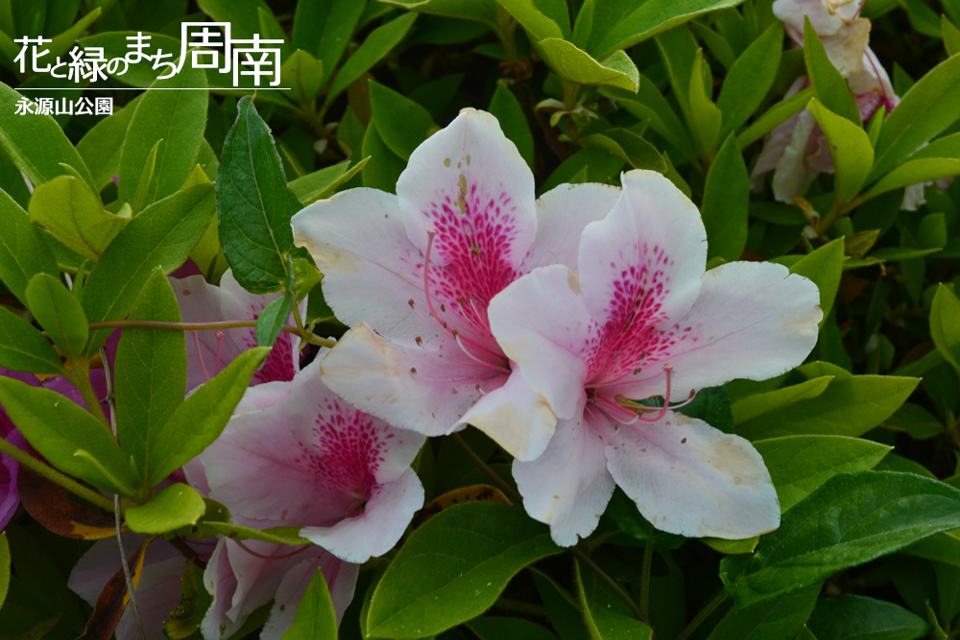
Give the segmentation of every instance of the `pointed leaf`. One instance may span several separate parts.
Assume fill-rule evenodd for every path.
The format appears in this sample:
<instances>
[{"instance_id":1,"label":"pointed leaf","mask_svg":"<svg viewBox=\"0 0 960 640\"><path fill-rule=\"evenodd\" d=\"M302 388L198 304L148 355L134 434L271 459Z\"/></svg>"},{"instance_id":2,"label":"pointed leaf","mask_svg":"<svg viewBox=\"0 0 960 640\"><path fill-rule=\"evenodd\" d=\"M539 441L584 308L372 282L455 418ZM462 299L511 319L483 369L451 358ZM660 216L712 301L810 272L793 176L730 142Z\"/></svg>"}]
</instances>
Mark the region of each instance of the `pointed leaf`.
<instances>
[{"instance_id":1,"label":"pointed leaf","mask_svg":"<svg viewBox=\"0 0 960 640\"><path fill-rule=\"evenodd\" d=\"M44 273L34 275L27 287L26 294L29 309L50 338L68 357L72 358L82 353L87 341L89 331L87 321L80 303L74 295L61 283L60 279Z\"/></svg>"},{"instance_id":2,"label":"pointed leaf","mask_svg":"<svg viewBox=\"0 0 960 640\"><path fill-rule=\"evenodd\" d=\"M182 483L176 483L164 488L143 505L127 509L124 516L128 526L133 532L159 535L168 533L183 527L195 524L204 513L206 508L204 500L196 490Z\"/></svg>"},{"instance_id":3,"label":"pointed leaf","mask_svg":"<svg viewBox=\"0 0 960 640\"><path fill-rule=\"evenodd\" d=\"M0 235L0 278L6 286L22 303L26 304L25 290L31 278L38 273L45 273L55 277L59 275L56 259L44 239L41 230L31 223L28 215L12 197L0 189L0 226L4 230Z\"/></svg>"},{"instance_id":4,"label":"pointed leaf","mask_svg":"<svg viewBox=\"0 0 960 640\"><path fill-rule=\"evenodd\" d=\"M0 367L18 371L37 373L59 373L63 370L60 357L45 337L32 325L4 307L0 306Z\"/></svg>"},{"instance_id":5,"label":"pointed leaf","mask_svg":"<svg viewBox=\"0 0 960 640\"><path fill-rule=\"evenodd\" d=\"M708 261L718 256L728 261L739 260L746 246L750 188L748 171L734 136L730 134L711 164L707 177L701 209L701 214L708 238Z\"/></svg>"},{"instance_id":6,"label":"pointed leaf","mask_svg":"<svg viewBox=\"0 0 960 640\"><path fill-rule=\"evenodd\" d=\"M723 115L723 135L736 131L743 126L761 103L773 84L781 60L783 43L783 24L777 21L768 28L743 52L730 69L721 87L717 105Z\"/></svg>"},{"instance_id":7,"label":"pointed leaf","mask_svg":"<svg viewBox=\"0 0 960 640\"><path fill-rule=\"evenodd\" d=\"M812 100L807 107L813 114L820 126L829 144L836 173L836 202L848 203L857 195L864 184L873 162L873 148L866 132L859 126L847 119L832 112L817 100Z\"/></svg>"},{"instance_id":8,"label":"pointed leaf","mask_svg":"<svg viewBox=\"0 0 960 640\"><path fill-rule=\"evenodd\" d=\"M956 370L960 373L960 299L945 285L939 284L932 305L930 315L931 334L938 350L943 356Z\"/></svg>"},{"instance_id":9,"label":"pointed leaf","mask_svg":"<svg viewBox=\"0 0 960 640\"><path fill-rule=\"evenodd\" d=\"M318 570L311 580L307 589L299 603L293 623L282 636L280 640L337 640L337 618L326 581L322 570Z\"/></svg>"},{"instance_id":10,"label":"pointed leaf","mask_svg":"<svg viewBox=\"0 0 960 640\"><path fill-rule=\"evenodd\" d=\"M639 73L634 65L626 55L620 52L603 63L599 62L591 56L571 43L558 37L549 37L539 43L546 62L555 72L565 79L578 84L611 86L630 91L635 93L639 87Z\"/></svg>"}]
</instances>

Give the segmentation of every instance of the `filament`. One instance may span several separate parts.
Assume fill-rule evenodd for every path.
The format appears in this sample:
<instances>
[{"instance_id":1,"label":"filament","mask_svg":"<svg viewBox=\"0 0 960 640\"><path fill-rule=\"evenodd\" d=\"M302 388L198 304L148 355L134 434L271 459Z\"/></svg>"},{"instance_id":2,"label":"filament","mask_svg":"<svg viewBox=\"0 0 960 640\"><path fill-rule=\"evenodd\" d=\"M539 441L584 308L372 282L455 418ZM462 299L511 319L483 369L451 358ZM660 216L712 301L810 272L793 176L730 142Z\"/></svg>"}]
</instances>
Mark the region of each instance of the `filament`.
<instances>
[{"instance_id":1,"label":"filament","mask_svg":"<svg viewBox=\"0 0 960 640\"><path fill-rule=\"evenodd\" d=\"M209 381L210 377L204 361L199 342L198 331L194 330L192 332L195 346L199 361L204 375L207 381Z\"/></svg>"}]
</instances>

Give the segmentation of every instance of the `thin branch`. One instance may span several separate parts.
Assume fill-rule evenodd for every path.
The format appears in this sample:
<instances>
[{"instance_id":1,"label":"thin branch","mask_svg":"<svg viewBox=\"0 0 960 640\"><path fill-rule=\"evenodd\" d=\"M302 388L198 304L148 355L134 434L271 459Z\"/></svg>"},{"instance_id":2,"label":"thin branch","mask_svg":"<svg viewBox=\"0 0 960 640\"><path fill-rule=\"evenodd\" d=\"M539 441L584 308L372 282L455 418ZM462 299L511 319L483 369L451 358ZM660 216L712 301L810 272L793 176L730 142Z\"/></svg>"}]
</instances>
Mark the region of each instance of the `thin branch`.
<instances>
[{"instance_id":1,"label":"thin branch","mask_svg":"<svg viewBox=\"0 0 960 640\"><path fill-rule=\"evenodd\" d=\"M466 454L496 485L517 504L522 503L523 499L520 493L516 490L479 457L458 433L455 433L450 436L463 450Z\"/></svg>"},{"instance_id":2,"label":"thin branch","mask_svg":"<svg viewBox=\"0 0 960 640\"><path fill-rule=\"evenodd\" d=\"M629 594L583 551L577 547L571 547L570 550L575 556L596 574L598 578L609 586L624 603L628 606L635 617L646 624L649 624L648 618Z\"/></svg>"},{"instance_id":3,"label":"thin branch","mask_svg":"<svg viewBox=\"0 0 960 640\"><path fill-rule=\"evenodd\" d=\"M28 453L8 442L0 437L0 453L6 454L21 464L84 500L108 512L112 510L114 506L112 502L100 494L84 486L75 480L35 458Z\"/></svg>"},{"instance_id":4,"label":"thin branch","mask_svg":"<svg viewBox=\"0 0 960 640\"><path fill-rule=\"evenodd\" d=\"M721 589L719 593L698 614L687 626L675 640L686 640L699 626L709 616L725 601L728 595L725 589Z\"/></svg>"}]
</instances>

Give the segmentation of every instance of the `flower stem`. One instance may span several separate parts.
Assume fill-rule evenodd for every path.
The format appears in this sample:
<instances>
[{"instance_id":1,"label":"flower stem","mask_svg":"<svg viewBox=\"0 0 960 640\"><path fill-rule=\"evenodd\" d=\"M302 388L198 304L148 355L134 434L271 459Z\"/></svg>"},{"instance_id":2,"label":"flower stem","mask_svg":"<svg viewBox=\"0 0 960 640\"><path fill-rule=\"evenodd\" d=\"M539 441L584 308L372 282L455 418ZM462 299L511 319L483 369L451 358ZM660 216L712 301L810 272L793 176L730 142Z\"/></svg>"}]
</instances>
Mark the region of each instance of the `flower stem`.
<instances>
[{"instance_id":1,"label":"flower stem","mask_svg":"<svg viewBox=\"0 0 960 640\"><path fill-rule=\"evenodd\" d=\"M517 491L488 465L475 453L469 445L457 432L450 436L463 450L470 459L489 477L499 486L501 490L517 504L522 503L523 498Z\"/></svg>"},{"instance_id":2,"label":"flower stem","mask_svg":"<svg viewBox=\"0 0 960 640\"><path fill-rule=\"evenodd\" d=\"M628 606L635 617L644 623L649 624L647 616L641 609L630 595L582 550L577 547L571 547L570 550L576 557L595 573L598 578L609 586L624 603Z\"/></svg>"},{"instance_id":3,"label":"flower stem","mask_svg":"<svg viewBox=\"0 0 960 640\"><path fill-rule=\"evenodd\" d=\"M249 327L256 327L256 321L230 321L185 323L139 320L120 320L116 321L96 322L89 324L90 330L116 328L143 328L166 329L183 331L204 330L214 330ZM310 343L332 348L337 342L306 333L297 327L285 326L281 330L296 335Z\"/></svg>"},{"instance_id":4,"label":"flower stem","mask_svg":"<svg viewBox=\"0 0 960 640\"><path fill-rule=\"evenodd\" d=\"M654 546L653 537L647 539L645 546L641 578L640 597L640 608L645 616L649 616L649 599L651 570Z\"/></svg>"},{"instance_id":5,"label":"flower stem","mask_svg":"<svg viewBox=\"0 0 960 640\"><path fill-rule=\"evenodd\" d=\"M0 437L0 453L4 453L26 467L67 490L84 500L108 512L114 509L113 502L96 492L82 485L72 478L56 470Z\"/></svg>"},{"instance_id":6,"label":"flower stem","mask_svg":"<svg viewBox=\"0 0 960 640\"><path fill-rule=\"evenodd\" d=\"M89 370L86 362L81 363L71 363L73 370L73 379L71 380L79 391L86 405L89 412L109 429L109 424L105 415L100 405L100 400L97 396L93 388L89 378Z\"/></svg>"},{"instance_id":7,"label":"flower stem","mask_svg":"<svg viewBox=\"0 0 960 640\"><path fill-rule=\"evenodd\" d=\"M725 601L728 595L725 589L721 589L719 593L707 604L687 626L675 640L686 640L699 626L708 617Z\"/></svg>"}]
</instances>

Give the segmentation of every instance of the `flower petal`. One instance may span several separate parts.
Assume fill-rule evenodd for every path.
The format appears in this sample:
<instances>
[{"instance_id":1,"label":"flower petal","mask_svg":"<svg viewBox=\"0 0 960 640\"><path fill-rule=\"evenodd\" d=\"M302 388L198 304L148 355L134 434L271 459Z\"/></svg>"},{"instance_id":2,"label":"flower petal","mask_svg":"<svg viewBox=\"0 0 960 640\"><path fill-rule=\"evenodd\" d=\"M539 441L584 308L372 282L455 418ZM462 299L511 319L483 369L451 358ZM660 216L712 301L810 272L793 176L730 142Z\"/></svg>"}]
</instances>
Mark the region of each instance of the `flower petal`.
<instances>
[{"instance_id":1,"label":"flower petal","mask_svg":"<svg viewBox=\"0 0 960 640\"><path fill-rule=\"evenodd\" d=\"M608 433L606 451L607 467L618 485L636 502L641 514L660 530L689 537L711 536L732 539L743 539L771 531L779 525L780 510L776 491L761 457L748 441L738 436L726 434L699 420L668 412L662 422L620 427L615 434Z\"/></svg>"},{"instance_id":2,"label":"flower petal","mask_svg":"<svg viewBox=\"0 0 960 640\"><path fill-rule=\"evenodd\" d=\"M562 264L538 268L515 282L497 296L491 304L489 314L493 332L504 351L516 364L533 393L545 400L559 419L571 419L584 401L583 386L588 374L587 359L598 338L599 329L586 310L576 274Z\"/></svg>"},{"instance_id":3,"label":"flower petal","mask_svg":"<svg viewBox=\"0 0 960 640\"><path fill-rule=\"evenodd\" d=\"M146 640L168 640L161 625L169 618L171 613L180 603L180 584L186 565L186 559L179 554L166 560L144 567L135 591L138 609ZM115 630L116 640L141 640L141 635L132 608L127 606Z\"/></svg>"},{"instance_id":4,"label":"flower petal","mask_svg":"<svg viewBox=\"0 0 960 640\"><path fill-rule=\"evenodd\" d=\"M396 196L375 189L357 188L314 203L293 216L292 221L296 244L307 248L324 275L323 286L324 297L339 319L350 326L365 322L377 331L394 339L412 341L417 336L433 335L438 326L427 317L422 270L423 255L407 238Z\"/></svg>"},{"instance_id":5,"label":"flower petal","mask_svg":"<svg viewBox=\"0 0 960 640\"><path fill-rule=\"evenodd\" d=\"M0 530L1 532L14 516L20 504L20 500L17 482L18 478L19 463L7 455L0 453ZM27 442L15 427L5 438L8 443L24 450L28 449Z\"/></svg>"},{"instance_id":6,"label":"flower petal","mask_svg":"<svg viewBox=\"0 0 960 640\"><path fill-rule=\"evenodd\" d=\"M812 133L817 125L814 117L811 112L804 110L799 113L797 124L792 133L790 139L777 165L772 182L774 196L778 201L793 204L795 196L802 196L812 181L816 176L816 172L809 170L805 164L805 158Z\"/></svg>"},{"instance_id":7,"label":"flower petal","mask_svg":"<svg viewBox=\"0 0 960 640\"><path fill-rule=\"evenodd\" d=\"M434 134L415 150L397 182L397 193L408 239L422 251L426 251L429 231L437 231L434 262L441 266L458 263L482 279L495 278L501 267L516 268L521 264L536 234L537 222L535 208L533 175L512 142L504 136L496 119L490 114L465 108L450 125Z\"/></svg>"},{"instance_id":8,"label":"flower petal","mask_svg":"<svg viewBox=\"0 0 960 640\"><path fill-rule=\"evenodd\" d=\"M361 563L387 552L397 543L417 510L423 506L424 492L422 484L414 471L409 468L397 479L378 486L364 506L362 513L342 520L331 527L306 527L300 530L300 535L325 548L338 557L348 562Z\"/></svg>"},{"instance_id":9,"label":"flower petal","mask_svg":"<svg viewBox=\"0 0 960 640\"><path fill-rule=\"evenodd\" d=\"M832 0L777 0L773 4L773 12L777 18L786 23L798 31L802 38L805 16L809 18L812 26L818 35L822 36L836 34L845 23L845 18L850 18L848 11L838 12L827 5Z\"/></svg>"},{"instance_id":10,"label":"flower petal","mask_svg":"<svg viewBox=\"0 0 960 640\"><path fill-rule=\"evenodd\" d=\"M540 266L562 264L576 272L580 239L584 228L590 223L603 218L612 210L621 194L621 189L610 185L593 183L563 184L542 195L536 202L537 218L537 234L520 269L525 274Z\"/></svg>"},{"instance_id":11,"label":"flower petal","mask_svg":"<svg viewBox=\"0 0 960 640\"><path fill-rule=\"evenodd\" d=\"M483 367L465 357L453 340L439 340L435 343L409 347L390 342L376 334L364 322L346 333L320 364L324 383L353 405L398 427L431 436L445 435L457 429L459 422L481 395L501 386L506 380L506 375Z\"/></svg>"},{"instance_id":12,"label":"flower petal","mask_svg":"<svg viewBox=\"0 0 960 640\"><path fill-rule=\"evenodd\" d=\"M203 583L206 589L213 597L212 603L201 621L200 630L204 638L216 639L223 637L229 637L242 626L245 618L239 621L227 617L226 612L232 605L232 598L237 586L237 579L231 566L227 548L228 540L222 537L214 552L209 560L203 576Z\"/></svg>"},{"instance_id":13,"label":"flower petal","mask_svg":"<svg viewBox=\"0 0 960 640\"><path fill-rule=\"evenodd\" d=\"M679 319L689 310L697 296L706 261L706 233L697 207L668 179L656 172L637 170L622 174L623 193L608 216L587 226L583 232L579 253L579 272L584 304L596 322L615 331L639 332L664 320Z\"/></svg>"},{"instance_id":14,"label":"flower petal","mask_svg":"<svg viewBox=\"0 0 960 640\"><path fill-rule=\"evenodd\" d=\"M613 493L615 483L606 468L604 456L605 442L587 425L581 408L576 417L568 420L558 420L556 431L545 452L537 459L529 462L513 461L513 473L520 492L524 498L524 507L531 517L550 525L552 539L561 546L571 546L577 543L578 537L585 537L594 531Z\"/></svg>"}]
</instances>

